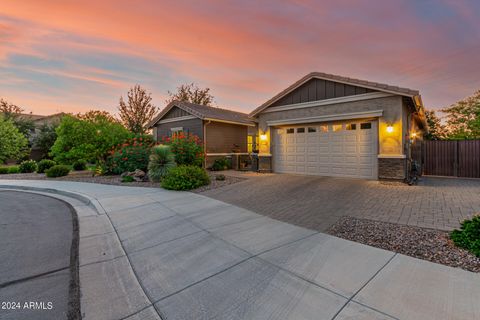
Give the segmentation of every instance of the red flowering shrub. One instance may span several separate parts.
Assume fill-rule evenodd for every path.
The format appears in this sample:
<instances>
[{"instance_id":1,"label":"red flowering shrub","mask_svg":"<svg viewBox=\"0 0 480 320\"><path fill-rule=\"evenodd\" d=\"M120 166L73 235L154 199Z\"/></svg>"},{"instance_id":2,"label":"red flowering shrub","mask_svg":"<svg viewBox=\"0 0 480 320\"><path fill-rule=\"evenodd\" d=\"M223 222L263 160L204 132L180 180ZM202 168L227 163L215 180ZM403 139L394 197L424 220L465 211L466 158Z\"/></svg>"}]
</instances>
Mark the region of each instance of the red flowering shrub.
<instances>
[{"instance_id":1,"label":"red flowering shrub","mask_svg":"<svg viewBox=\"0 0 480 320\"><path fill-rule=\"evenodd\" d=\"M108 171L115 174L120 174L124 172L130 172L139 169L146 172L147 169L149 156L152 148L155 144L152 137L147 135L141 135L128 139L122 143L112 148L107 163Z\"/></svg>"},{"instance_id":2,"label":"red flowering shrub","mask_svg":"<svg viewBox=\"0 0 480 320\"><path fill-rule=\"evenodd\" d=\"M204 159L203 144L198 136L182 132L173 134L171 137L165 137L162 139L162 143L170 146L171 150L175 156L175 162L179 165L192 165L201 167L203 163Z\"/></svg>"}]
</instances>

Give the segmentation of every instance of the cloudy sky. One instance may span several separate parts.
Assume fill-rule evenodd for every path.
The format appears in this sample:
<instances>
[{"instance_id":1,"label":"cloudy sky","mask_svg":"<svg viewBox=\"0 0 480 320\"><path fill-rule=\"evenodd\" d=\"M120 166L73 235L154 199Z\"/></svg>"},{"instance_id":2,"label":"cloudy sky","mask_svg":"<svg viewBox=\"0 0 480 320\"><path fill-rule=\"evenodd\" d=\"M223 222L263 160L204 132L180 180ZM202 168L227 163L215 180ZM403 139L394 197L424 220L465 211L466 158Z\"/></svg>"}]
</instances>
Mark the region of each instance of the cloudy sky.
<instances>
[{"instance_id":1,"label":"cloudy sky","mask_svg":"<svg viewBox=\"0 0 480 320\"><path fill-rule=\"evenodd\" d=\"M248 112L310 71L319 71L407 87L420 90L425 104L428 108L441 108L471 94L480 87L480 0L354 0L318 1L299 0L281 1L261 0L218 1L148 0L143 1L95 0L70 1L66 0L0 0L0 96L37 114L47 114L60 111L79 112L95 108L115 112L119 97L137 82L151 92L155 104L163 108L167 90L172 91L182 83L194 82L203 87L210 87L218 106Z\"/></svg>"}]
</instances>

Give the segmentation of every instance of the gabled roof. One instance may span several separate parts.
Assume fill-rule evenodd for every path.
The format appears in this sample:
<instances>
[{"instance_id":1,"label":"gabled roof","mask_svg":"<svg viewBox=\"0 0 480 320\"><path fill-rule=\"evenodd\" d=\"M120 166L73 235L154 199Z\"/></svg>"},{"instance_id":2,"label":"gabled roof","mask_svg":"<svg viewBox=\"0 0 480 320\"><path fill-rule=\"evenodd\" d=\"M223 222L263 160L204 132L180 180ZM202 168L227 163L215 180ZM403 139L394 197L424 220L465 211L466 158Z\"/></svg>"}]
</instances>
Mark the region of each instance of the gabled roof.
<instances>
[{"instance_id":1,"label":"gabled roof","mask_svg":"<svg viewBox=\"0 0 480 320\"><path fill-rule=\"evenodd\" d=\"M255 125L255 123L247 114L243 113L220 108L202 105L181 101L172 101L150 122L149 127L150 129L152 127L166 115L173 107L177 107L200 119L205 120L220 121L244 125Z\"/></svg>"},{"instance_id":2,"label":"gabled roof","mask_svg":"<svg viewBox=\"0 0 480 320\"><path fill-rule=\"evenodd\" d=\"M421 102L419 91L411 89L380 83L363 80L336 75L318 72L313 72L308 74L278 94L273 97L250 113L249 116L253 117L286 95L299 87L308 81L315 78L324 80L328 80L341 83L358 86L383 92L395 94L411 98L415 104L419 101Z\"/></svg>"}]
</instances>

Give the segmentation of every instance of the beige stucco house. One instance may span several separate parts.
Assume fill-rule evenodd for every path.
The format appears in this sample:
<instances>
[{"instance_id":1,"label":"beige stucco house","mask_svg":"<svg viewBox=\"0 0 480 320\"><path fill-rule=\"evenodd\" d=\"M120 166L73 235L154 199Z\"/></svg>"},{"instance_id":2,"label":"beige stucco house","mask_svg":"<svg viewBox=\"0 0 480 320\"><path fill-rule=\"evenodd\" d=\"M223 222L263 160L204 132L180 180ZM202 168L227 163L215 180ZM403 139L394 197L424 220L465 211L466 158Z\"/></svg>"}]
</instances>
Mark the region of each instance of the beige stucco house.
<instances>
[{"instance_id":1,"label":"beige stucco house","mask_svg":"<svg viewBox=\"0 0 480 320\"><path fill-rule=\"evenodd\" d=\"M250 115L258 124L258 130L260 138L260 169L289 173L374 179L402 179L406 177L407 160L410 156L411 145L422 138L426 125L421 97L418 91L394 86L322 73L315 72L307 75L284 90L254 110Z\"/></svg>"},{"instance_id":2,"label":"beige stucco house","mask_svg":"<svg viewBox=\"0 0 480 320\"><path fill-rule=\"evenodd\" d=\"M427 128L420 94L416 90L322 73L314 72L305 76L257 108L248 115L223 109L196 105L177 101L169 104L150 124L157 139L179 130L191 132L199 136L204 140L207 157L206 167L217 157L244 155L258 150L258 171L341 177L351 177L369 179L405 179L412 148Z\"/></svg>"}]
</instances>

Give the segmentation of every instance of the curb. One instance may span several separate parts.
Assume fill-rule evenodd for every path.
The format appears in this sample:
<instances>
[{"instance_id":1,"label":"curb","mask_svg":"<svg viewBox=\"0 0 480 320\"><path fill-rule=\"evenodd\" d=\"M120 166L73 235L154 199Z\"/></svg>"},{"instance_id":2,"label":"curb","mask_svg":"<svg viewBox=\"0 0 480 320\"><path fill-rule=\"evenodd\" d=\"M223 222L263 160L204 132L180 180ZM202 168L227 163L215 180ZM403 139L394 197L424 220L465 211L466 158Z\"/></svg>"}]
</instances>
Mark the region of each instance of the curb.
<instances>
[{"instance_id":1,"label":"curb","mask_svg":"<svg viewBox=\"0 0 480 320\"><path fill-rule=\"evenodd\" d=\"M106 212L97 199L83 194L69 191L65 191L51 188L35 187L15 185L0 185L0 189L11 189L42 192L49 193L57 194L76 199L89 206L93 209L99 214L102 215L106 213Z\"/></svg>"}]
</instances>

